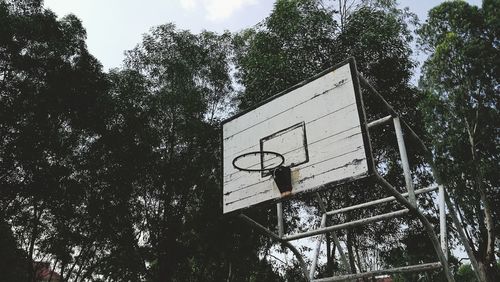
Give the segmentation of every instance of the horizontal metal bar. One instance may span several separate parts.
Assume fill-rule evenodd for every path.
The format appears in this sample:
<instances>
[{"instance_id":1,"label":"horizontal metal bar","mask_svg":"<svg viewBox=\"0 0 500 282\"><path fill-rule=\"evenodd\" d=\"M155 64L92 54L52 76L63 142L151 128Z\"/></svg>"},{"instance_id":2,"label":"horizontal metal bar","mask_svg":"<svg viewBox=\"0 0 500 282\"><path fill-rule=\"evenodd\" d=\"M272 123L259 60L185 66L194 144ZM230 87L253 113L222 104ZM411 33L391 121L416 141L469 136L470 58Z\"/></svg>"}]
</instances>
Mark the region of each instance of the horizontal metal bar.
<instances>
[{"instance_id":1,"label":"horizontal metal bar","mask_svg":"<svg viewBox=\"0 0 500 282\"><path fill-rule=\"evenodd\" d=\"M404 273L420 271L426 271L441 268L441 262L435 262L433 263L428 263L424 264L407 266L389 269L381 270L377 270L361 273L355 274L351 274L339 276L312 280L312 282L327 282L342 281L362 278L367 277L372 277L378 275L384 275L400 273Z\"/></svg>"},{"instance_id":2,"label":"horizontal metal bar","mask_svg":"<svg viewBox=\"0 0 500 282\"><path fill-rule=\"evenodd\" d=\"M374 127L385 123L391 120L392 118L392 116L390 115L373 121L367 124L368 128Z\"/></svg>"},{"instance_id":3,"label":"horizontal metal bar","mask_svg":"<svg viewBox=\"0 0 500 282\"><path fill-rule=\"evenodd\" d=\"M408 208L397 211L383 214L367 218L357 220L336 225L326 227L304 232L291 235L284 237L283 239L288 241L295 240L316 235L325 233L337 230L349 228L357 226L364 225L370 223L400 216L405 214L409 212Z\"/></svg>"},{"instance_id":4,"label":"horizontal metal bar","mask_svg":"<svg viewBox=\"0 0 500 282\"><path fill-rule=\"evenodd\" d=\"M395 197L391 196L389 197L388 197L360 204L351 206L344 208L339 209L330 211L327 212L327 215L333 215L361 208L364 208L370 206L395 200ZM430 192L438 189L438 185L434 187L430 187L424 188L417 190L414 191L415 195ZM403 196L407 196L408 192L404 193L402 193Z\"/></svg>"}]
</instances>

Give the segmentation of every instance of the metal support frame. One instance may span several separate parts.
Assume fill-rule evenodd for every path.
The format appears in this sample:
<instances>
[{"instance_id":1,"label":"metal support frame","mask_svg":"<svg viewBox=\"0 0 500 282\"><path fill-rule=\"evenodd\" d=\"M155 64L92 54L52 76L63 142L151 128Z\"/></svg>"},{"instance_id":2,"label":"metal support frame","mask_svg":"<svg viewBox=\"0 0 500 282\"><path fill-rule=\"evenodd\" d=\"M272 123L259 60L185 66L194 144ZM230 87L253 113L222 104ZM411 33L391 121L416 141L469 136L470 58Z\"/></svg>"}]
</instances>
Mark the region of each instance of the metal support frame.
<instances>
[{"instance_id":1,"label":"metal support frame","mask_svg":"<svg viewBox=\"0 0 500 282\"><path fill-rule=\"evenodd\" d=\"M380 175L375 170L375 177L380 185L385 188L388 193L393 195L399 203L409 209L411 213L417 217L423 225L432 243L443 269L444 274L449 282L455 282L449 267L447 259L443 252L443 249L431 224L419 209L412 203L403 196L389 183ZM408 164L405 147L404 146L404 141L400 124L399 116L396 111L392 108L382 96L365 78L358 74L358 77L361 83L374 95L382 102L393 118L395 121L396 136L401 135L398 139L398 145L403 164L403 169ZM408 188L408 176L411 180L411 175L409 175L405 171L405 179ZM410 134L417 136L410 128ZM406 158L406 165L403 159L404 154ZM403 122L408 129L409 127ZM409 166L407 168L409 171Z\"/></svg>"},{"instance_id":2,"label":"metal support frame","mask_svg":"<svg viewBox=\"0 0 500 282\"><path fill-rule=\"evenodd\" d=\"M438 185L443 185L445 201L454 225L458 233L460 239L469 257L476 279L481 282L485 281L479 273L479 266L472 249L465 234L463 227L460 222L456 213L456 209L449 196L440 175L435 166L433 154L419 137L408 124L406 124L403 119L402 124L412 138L416 140L418 145L424 152L424 157L426 161L430 166L433 177L434 176L435 180ZM376 89L372 86L369 83L365 78L358 74L358 77L361 83L374 95L381 101L392 116L397 117L397 113Z\"/></svg>"},{"instance_id":3,"label":"metal support frame","mask_svg":"<svg viewBox=\"0 0 500 282\"><path fill-rule=\"evenodd\" d=\"M399 150L405 179L407 190L408 190L409 200L415 207L416 205L416 200L414 190L413 179L412 181L411 171L407 154L406 149L405 143L399 117L392 118L393 119L397 140Z\"/></svg>"},{"instance_id":4,"label":"metal support frame","mask_svg":"<svg viewBox=\"0 0 500 282\"><path fill-rule=\"evenodd\" d=\"M291 235L285 235L282 202L277 203L278 235L247 216L243 214L239 216L251 225L289 249L297 258L305 278L309 281L321 282L357 279L376 275L430 270L442 268L445 276L449 282L454 282L448 263L446 229L446 205L461 238L465 238L464 231L457 218L454 207L438 174L434 167L432 155L422 141L408 125L404 122L387 102L368 82L365 78L358 74L359 81L373 94L378 98L389 111L390 115L371 122L366 125L368 129L377 126L385 124L392 119L394 124L406 185L408 192L401 193L381 176L377 171L373 171L373 180L392 196L360 204L331 211L327 211L319 193L316 193L322 216L319 228ZM350 228L392 218L398 217L409 213L412 214L421 222L429 237L438 258L439 262L408 266L383 270L369 271L352 275L352 271L335 232L337 230ZM410 137L415 138L426 154L426 160L429 164L438 186L414 190L410 167L403 136L402 124L408 132ZM323 234L331 232L335 246L339 251L342 262L351 274L314 280L314 276L320 251ZM404 209L334 225L329 225L328 216L334 215L395 200L405 207ZM439 240L433 227L424 214L419 210L416 200L416 194L431 192L439 189L438 198L440 225ZM320 234L314 253L311 268L308 269L304 260L300 253L289 241L310 237ZM464 245L469 256L477 278L482 282L477 271L477 262L474 257L470 245L465 240Z\"/></svg>"},{"instance_id":5,"label":"metal support frame","mask_svg":"<svg viewBox=\"0 0 500 282\"><path fill-rule=\"evenodd\" d=\"M396 196L392 196L345 208L331 211L327 211L323 201L318 193L315 193L322 214L320 226L318 229L296 234L285 236L283 228L283 218L282 203L277 203L278 227L278 234L276 234L247 216L243 214L239 216L262 232L280 243L285 247L289 248L297 258L304 274L308 281L338 281L354 279L389 273L393 273L417 271L424 271L441 267L441 262L437 263L411 266L386 270L379 270L368 272L353 274L343 249L334 231L342 229L350 228L404 215L410 212L410 209L404 209L397 211L374 216L335 225L328 225L328 216L363 208L391 201L398 200ZM331 232L335 246L338 250L343 264L350 274L341 276L314 280L314 276L320 251L323 234ZM308 269L300 253L289 241L315 236L316 235L321 235L318 239L315 249L311 267ZM440 187L435 186L416 190L414 194L419 194L431 192L436 190ZM398 194L404 198L408 193Z\"/></svg>"},{"instance_id":6,"label":"metal support frame","mask_svg":"<svg viewBox=\"0 0 500 282\"><path fill-rule=\"evenodd\" d=\"M314 254L312 264L309 273L309 278L310 280L314 279L314 274L316 269L318 257L319 257L320 249L324 234L321 234L318 239ZM327 215L324 213L323 213L321 222L320 227L320 228L324 228L326 224Z\"/></svg>"},{"instance_id":7,"label":"metal support frame","mask_svg":"<svg viewBox=\"0 0 500 282\"><path fill-rule=\"evenodd\" d=\"M395 197L397 201L409 209L411 213L417 217L423 225L431 241L437 256L442 265L444 274L449 282L454 282L455 280L452 275L448 264L448 260L444 253L436 234L431 224L418 208L405 198L388 182L375 171L375 176L379 183L391 194ZM370 92L379 98L389 111L394 119L398 119L398 125L399 123L399 117L395 110L393 109L376 89L372 87L365 78L358 74L359 79L362 84L367 87ZM410 134L416 136L420 140L413 130L409 126L404 123L409 130ZM400 147L401 158L403 154L398 139L398 147ZM394 126L397 127L396 121ZM396 127L396 135L398 131ZM406 172L405 174L405 180L406 178ZM402 136L401 130L400 133Z\"/></svg>"},{"instance_id":8,"label":"metal support frame","mask_svg":"<svg viewBox=\"0 0 500 282\"><path fill-rule=\"evenodd\" d=\"M277 210L278 228L278 235L281 239L284 235L284 230L283 213L283 209L282 204L283 203L279 202L277 204Z\"/></svg>"},{"instance_id":9,"label":"metal support frame","mask_svg":"<svg viewBox=\"0 0 500 282\"><path fill-rule=\"evenodd\" d=\"M443 268L445 276L449 282L454 282L454 279L452 275L446 258L443 252L440 244L434 231L433 227L425 216L418 208L414 206L404 197L388 182L381 176L377 173L375 177L380 185L385 188L387 192L393 195L399 203L403 205L414 215L418 218L423 225L435 250L436 254L439 259Z\"/></svg>"},{"instance_id":10,"label":"metal support frame","mask_svg":"<svg viewBox=\"0 0 500 282\"><path fill-rule=\"evenodd\" d=\"M439 185L438 200L439 207L440 229L440 240L441 242L442 250L446 258L448 259L447 237L446 216L446 209L444 187L443 185Z\"/></svg>"}]
</instances>

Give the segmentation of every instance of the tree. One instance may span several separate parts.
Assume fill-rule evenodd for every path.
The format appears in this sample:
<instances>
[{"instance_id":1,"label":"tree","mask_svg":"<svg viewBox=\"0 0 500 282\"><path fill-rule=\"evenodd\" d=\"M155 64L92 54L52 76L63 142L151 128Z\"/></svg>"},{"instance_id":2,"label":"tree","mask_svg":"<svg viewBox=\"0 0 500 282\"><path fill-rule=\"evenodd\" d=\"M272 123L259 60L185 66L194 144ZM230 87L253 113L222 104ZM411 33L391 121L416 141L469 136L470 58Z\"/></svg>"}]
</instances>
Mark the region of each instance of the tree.
<instances>
[{"instance_id":1,"label":"tree","mask_svg":"<svg viewBox=\"0 0 500 282\"><path fill-rule=\"evenodd\" d=\"M272 14L261 24L254 29L250 28L236 35L234 41L236 55L235 59L238 82L244 86L244 92L237 97L239 102L239 109L245 109L317 73L332 64L333 39L337 29L337 23L332 19L333 12L320 7L318 0L280 0L275 3Z\"/></svg>"},{"instance_id":2,"label":"tree","mask_svg":"<svg viewBox=\"0 0 500 282\"><path fill-rule=\"evenodd\" d=\"M114 115L113 101L108 94L109 82L102 72L100 63L89 54L85 45L86 33L79 20L71 14L58 20L52 12L42 8L42 1L1 1L0 6L1 22L0 63L0 178L2 189L0 193L0 207L2 219L8 222L18 245L25 251L27 262L23 267L30 280L34 279L34 266L50 261L52 269L60 273L62 280L80 281L92 278L96 273L97 265L116 255L110 242L120 245L134 230L123 214L128 214L129 188L122 182L117 181L123 174L114 173L110 178L110 172L125 172L115 168L122 164L109 156L117 153L111 129ZM123 279L134 280L131 275Z\"/></svg>"},{"instance_id":3,"label":"tree","mask_svg":"<svg viewBox=\"0 0 500 282\"><path fill-rule=\"evenodd\" d=\"M137 185L136 226L142 235L146 258L150 265L146 274L147 279L153 281L235 281L245 279L259 281L263 279L276 280L277 276L268 265L267 261L259 259L257 237L242 223L221 215L221 195L219 132L220 109L226 107L232 89L229 71L229 61L231 54L230 35L205 32L194 34L184 30L179 30L171 23L154 28L145 36L142 43L127 53L126 65L128 69L120 75L130 72L141 77L148 102L140 107L148 109L148 121L143 125L153 132L147 141L153 153L148 159L147 178ZM118 81L117 86L124 85ZM121 91L121 96L127 92Z\"/></svg>"},{"instance_id":4,"label":"tree","mask_svg":"<svg viewBox=\"0 0 500 282\"><path fill-rule=\"evenodd\" d=\"M415 17L406 10L396 9L395 1L367 1L358 5L342 3L342 25L336 23L337 11L330 7L323 5L323 1L277 1L271 15L262 23L255 28L244 31L235 38L237 74L238 81L245 87L237 96L240 110L250 107L310 76L351 56L355 57L360 71L384 96L419 133L423 131L418 122L421 118L415 106L420 100L417 89L409 84L415 63L411 59L412 50L410 44L412 40L411 26L415 23ZM352 269L364 269L372 267L368 263L363 265L361 259L374 245L391 249L404 235L398 229L400 222L394 221L351 230L338 234L345 239ZM385 172L385 177L403 190L404 184L400 163L396 159L399 154L394 136L394 132L385 128L376 128L372 133L376 159ZM381 189L365 189L374 185L368 182L339 189L332 189L323 193L329 209L334 209L357 203L386 196ZM377 100L369 95L364 96L369 121L389 115ZM417 156L410 160L419 185L425 187L430 181L428 173L423 168L422 158ZM392 207L388 205L376 210L366 210L346 215L352 220L389 211ZM328 265L325 269L330 276L334 263L331 253L328 253ZM387 229L398 230L395 234L387 234ZM346 11L348 5L357 8ZM410 149L412 140L406 140ZM418 224L411 223L412 227L418 228ZM327 236L327 246L332 247ZM347 220L344 216L338 220ZM423 201L428 205L433 202Z\"/></svg>"},{"instance_id":5,"label":"tree","mask_svg":"<svg viewBox=\"0 0 500 282\"><path fill-rule=\"evenodd\" d=\"M482 9L460 1L446 2L432 9L429 13L429 20L419 29L421 47L430 55L424 65L420 84L425 93L425 99L421 106L424 112L429 141L433 146L436 160L443 178L455 201L470 244L478 261L483 279L490 281L499 281L500 275L495 263L495 242L498 238L499 213L495 206L500 196L498 173L500 166L498 123L499 118L498 103L500 95L499 89L499 74L500 56L498 30L499 17L497 12L499 8L498 1L485 0Z\"/></svg>"},{"instance_id":6,"label":"tree","mask_svg":"<svg viewBox=\"0 0 500 282\"><path fill-rule=\"evenodd\" d=\"M49 263L51 269L60 273L62 281L84 281L104 279L110 281L202 281L279 280L278 274L259 255L260 239L249 228L231 218L221 217L219 128L218 122L230 99L232 88L228 61L231 54L230 35L206 32L196 35L175 29L174 25L165 25L154 29L137 48L128 53L127 68L104 74L98 61L88 53L85 43L85 31L77 17L70 15L58 20L52 12L42 8L41 0L0 1L0 186L0 224L2 255L6 255L6 265L13 270L23 269L11 279L35 281L33 266Z\"/></svg>"},{"instance_id":7,"label":"tree","mask_svg":"<svg viewBox=\"0 0 500 282\"><path fill-rule=\"evenodd\" d=\"M30 263L27 259L25 252L17 247L17 243L14 237L10 228L10 225L2 221L0 224L0 250L2 251L2 255L0 257L0 270L3 274L3 281L26 281L30 278L26 271L26 265L29 265Z\"/></svg>"},{"instance_id":8,"label":"tree","mask_svg":"<svg viewBox=\"0 0 500 282\"><path fill-rule=\"evenodd\" d=\"M25 250L28 261L25 271L33 276L33 261L48 260L74 262L72 254L75 247L82 247L81 243L65 231L76 230L87 222L75 221L77 215L81 215L83 191L85 187L75 170L78 160L82 156L86 142L98 125L99 102L106 87L99 64L87 51L85 44L85 31L77 18L71 15L58 20L52 12L42 8L42 1L1 1L0 6L1 31L0 50L0 149L1 213L12 226L17 243Z\"/></svg>"}]
</instances>

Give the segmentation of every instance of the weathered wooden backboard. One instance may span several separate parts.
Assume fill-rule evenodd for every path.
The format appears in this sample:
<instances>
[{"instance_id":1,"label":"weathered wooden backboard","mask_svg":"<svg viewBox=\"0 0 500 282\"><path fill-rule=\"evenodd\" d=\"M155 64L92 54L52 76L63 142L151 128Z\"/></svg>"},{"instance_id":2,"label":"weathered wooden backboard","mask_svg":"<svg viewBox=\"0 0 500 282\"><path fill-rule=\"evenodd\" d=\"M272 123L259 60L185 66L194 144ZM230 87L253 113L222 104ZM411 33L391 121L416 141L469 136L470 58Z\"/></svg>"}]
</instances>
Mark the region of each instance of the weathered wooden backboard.
<instances>
[{"instance_id":1,"label":"weathered wooden backboard","mask_svg":"<svg viewBox=\"0 0 500 282\"><path fill-rule=\"evenodd\" d=\"M232 162L235 157L251 151L276 151L285 157L284 165L292 167L292 194L315 191L329 184L334 185L369 176L372 170L371 153L366 128L366 123L354 60L350 59L284 92L274 96L255 107L239 114L223 122L223 211L226 213L245 208L264 202L281 199L281 195L270 173L260 172L246 172L235 169ZM258 158L246 165L265 168L272 159Z\"/></svg>"}]
</instances>

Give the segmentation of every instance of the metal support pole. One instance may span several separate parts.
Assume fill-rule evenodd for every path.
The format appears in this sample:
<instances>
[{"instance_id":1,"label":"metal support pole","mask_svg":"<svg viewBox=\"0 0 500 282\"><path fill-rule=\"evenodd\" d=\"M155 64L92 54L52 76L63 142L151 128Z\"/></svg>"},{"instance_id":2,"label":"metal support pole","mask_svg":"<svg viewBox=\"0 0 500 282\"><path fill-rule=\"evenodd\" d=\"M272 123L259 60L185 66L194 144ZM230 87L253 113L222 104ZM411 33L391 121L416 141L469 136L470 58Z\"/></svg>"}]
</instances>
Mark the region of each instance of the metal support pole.
<instances>
[{"instance_id":1,"label":"metal support pole","mask_svg":"<svg viewBox=\"0 0 500 282\"><path fill-rule=\"evenodd\" d=\"M332 233L331 231L332 238L337 249L340 255L341 260L348 273L352 273L351 269L344 251L336 234L334 230ZM320 196L320 195L317 191L315 194L319 204L322 213L326 213L326 208L323 201Z\"/></svg>"},{"instance_id":2,"label":"metal support pole","mask_svg":"<svg viewBox=\"0 0 500 282\"><path fill-rule=\"evenodd\" d=\"M321 234L318 238L317 244L315 250L312 263L310 270L309 275L310 280L314 279L314 275L316 268L322 241L323 239L323 234ZM321 228L325 227L327 217L325 213L323 213L321 222L320 227Z\"/></svg>"},{"instance_id":3,"label":"metal support pole","mask_svg":"<svg viewBox=\"0 0 500 282\"><path fill-rule=\"evenodd\" d=\"M408 196L409 200L412 205L416 206L416 200L414 190L413 182L411 174L411 171L407 155L404 139L399 117L392 118L393 119L397 140L399 150L403 168L406 185L408 192Z\"/></svg>"},{"instance_id":4,"label":"metal support pole","mask_svg":"<svg viewBox=\"0 0 500 282\"><path fill-rule=\"evenodd\" d=\"M282 204L283 203L279 202L277 204L277 211L278 229L278 235L281 239L284 235L284 230L283 213L283 209Z\"/></svg>"},{"instance_id":5,"label":"metal support pole","mask_svg":"<svg viewBox=\"0 0 500 282\"><path fill-rule=\"evenodd\" d=\"M444 254L447 259L448 259L447 237L446 218L446 209L445 200L444 189L443 185L439 185L439 191L438 195L439 203L440 225L440 236L441 246Z\"/></svg>"},{"instance_id":6,"label":"metal support pole","mask_svg":"<svg viewBox=\"0 0 500 282\"><path fill-rule=\"evenodd\" d=\"M348 273L352 273L352 270L350 265L345 254L338 238L334 231L333 233L332 231L332 238L337 249L340 255L341 261Z\"/></svg>"},{"instance_id":7,"label":"metal support pole","mask_svg":"<svg viewBox=\"0 0 500 282\"><path fill-rule=\"evenodd\" d=\"M397 201L410 210L420 221L423 225L432 243L436 253L442 265L444 274L449 282L455 282L454 278L452 275L449 267L447 258L445 257L441 248L440 243L434 231L433 227L425 216L403 196L389 183L382 177L377 173L375 175L379 183L391 194L397 199Z\"/></svg>"},{"instance_id":8,"label":"metal support pole","mask_svg":"<svg viewBox=\"0 0 500 282\"><path fill-rule=\"evenodd\" d=\"M485 281L479 272L479 265L477 261L473 251L465 234L464 229L458 218L454 205L451 200L447 192L440 175L435 166L432 154L428 149L421 139L412 131L410 131L417 140L421 147L424 151L426 160L429 164L433 175L437 183L443 187L444 197L450 215L458 233L460 239L467 253L472 265L476 279L481 282L485 282Z\"/></svg>"}]
</instances>

